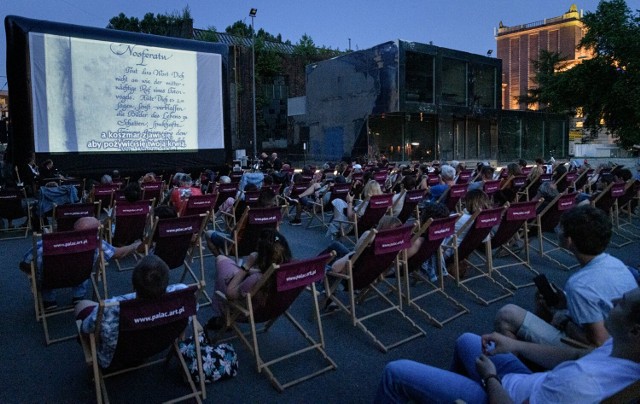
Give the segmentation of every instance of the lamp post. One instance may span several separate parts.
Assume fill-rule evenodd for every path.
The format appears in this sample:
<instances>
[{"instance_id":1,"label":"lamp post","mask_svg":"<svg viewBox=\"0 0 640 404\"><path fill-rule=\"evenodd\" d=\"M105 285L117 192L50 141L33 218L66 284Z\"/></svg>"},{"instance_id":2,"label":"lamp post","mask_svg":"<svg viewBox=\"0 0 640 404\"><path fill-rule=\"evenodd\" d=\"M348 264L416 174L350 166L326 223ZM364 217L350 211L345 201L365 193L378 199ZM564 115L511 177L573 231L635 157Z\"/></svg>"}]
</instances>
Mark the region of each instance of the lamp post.
<instances>
[{"instance_id":1,"label":"lamp post","mask_svg":"<svg viewBox=\"0 0 640 404\"><path fill-rule=\"evenodd\" d=\"M254 164L257 159L257 134L256 111L256 85L255 54L255 41L256 39L254 27L254 19L257 13L257 8L251 8L249 15L251 17L252 39L252 92L253 100L252 98L253 110L253 146Z\"/></svg>"}]
</instances>

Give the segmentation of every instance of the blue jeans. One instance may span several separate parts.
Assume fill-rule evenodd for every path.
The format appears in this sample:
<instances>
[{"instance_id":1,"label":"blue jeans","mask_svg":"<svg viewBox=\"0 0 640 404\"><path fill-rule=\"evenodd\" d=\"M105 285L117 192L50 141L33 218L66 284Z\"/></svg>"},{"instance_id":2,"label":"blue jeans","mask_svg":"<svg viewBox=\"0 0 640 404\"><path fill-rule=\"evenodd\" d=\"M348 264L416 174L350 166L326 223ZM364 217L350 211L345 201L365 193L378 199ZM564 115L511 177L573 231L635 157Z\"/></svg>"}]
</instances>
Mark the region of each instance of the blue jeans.
<instances>
[{"instance_id":1,"label":"blue jeans","mask_svg":"<svg viewBox=\"0 0 640 404\"><path fill-rule=\"evenodd\" d=\"M382 378L376 393L375 403L404 403L410 400L421 403L438 402L454 402L457 398L469 403L486 403L488 399L475 368L475 360L481 353L481 340L479 335L464 333L456 342L452 366L450 371L408 360L400 360L391 362L385 367ZM530 370L512 354L501 354L490 357L495 366L500 377L510 373L520 373L531 374Z\"/></svg>"},{"instance_id":2,"label":"blue jeans","mask_svg":"<svg viewBox=\"0 0 640 404\"><path fill-rule=\"evenodd\" d=\"M84 298L86 294L89 282L89 280L87 280L82 283L72 288L72 298ZM43 301L48 302L56 302L56 289L41 289L41 293Z\"/></svg>"}]
</instances>

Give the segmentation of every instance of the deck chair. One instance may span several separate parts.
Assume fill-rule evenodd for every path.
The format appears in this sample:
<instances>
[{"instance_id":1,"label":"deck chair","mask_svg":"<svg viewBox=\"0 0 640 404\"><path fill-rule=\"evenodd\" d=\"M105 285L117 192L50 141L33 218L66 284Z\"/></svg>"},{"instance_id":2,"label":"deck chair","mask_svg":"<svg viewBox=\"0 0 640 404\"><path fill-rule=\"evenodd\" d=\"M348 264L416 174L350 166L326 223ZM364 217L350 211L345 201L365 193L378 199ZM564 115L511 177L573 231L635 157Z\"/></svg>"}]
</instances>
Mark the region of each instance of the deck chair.
<instances>
[{"instance_id":1,"label":"deck chair","mask_svg":"<svg viewBox=\"0 0 640 404\"><path fill-rule=\"evenodd\" d=\"M235 257L237 263L241 257L246 256L255 251L260 232L264 229L270 228L277 229L282 219L282 211L280 207L258 208L253 209L248 206L238 222L236 228L233 229L230 237L225 237L225 255L232 253Z\"/></svg>"},{"instance_id":2,"label":"deck chair","mask_svg":"<svg viewBox=\"0 0 640 404\"><path fill-rule=\"evenodd\" d=\"M47 227L52 231L54 227L50 224L46 224L48 218L53 215L53 209L55 205L73 204L79 202L80 200L75 187L70 185L63 185L54 187L40 186L38 193L38 204L33 208L39 218L39 224L40 228Z\"/></svg>"},{"instance_id":3,"label":"deck chair","mask_svg":"<svg viewBox=\"0 0 640 404\"><path fill-rule=\"evenodd\" d=\"M574 182L574 186L572 190L570 191L578 191L588 187L588 183L590 178L594 175L595 170L593 169L590 169L582 171L577 178Z\"/></svg>"},{"instance_id":4,"label":"deck chair","mask_svg":"<svg viewBox=\"0 0 640 404\"><path fill-rule=\"evenodd\" d=\"M490 240L491 246L491 255L486 256L489 273L494 272L512 288L516 289L535 285L531 280L524 283L516 283L506 276L506 268L522 267L531 272L534 276L539 274L530 264L528 229L528 221L536 218L536 208L540 205L541 201L525 201L523 202L516 202L506 205L506 210L497 230ZM509 246L509 242L518 234L522 234L522 238L524 253L524 258L522 258ZM504 261L510 258L511 262L496 265L494 252L504 251L507 256L500 259Z\"/></svg>"},{"instance_id":5,"label":"deck chair","mask_svg":"<svg viewBox=\"0 0 640 404\"><path fill-rule=\"evenodd\" d=\"M99 220L101 210L100 206L101 206L100 202L95 202L93 203L80 203L76 204L54 205L53 214L53 218L56 224L56 231L68 231L73 230L73 226L77 219L84 217L94 217Z\"/></svg>"},{"instance_id":6,"label":"deck chair","mask_svg":"<svg viewBox=\"0 0 640 404\"><path fill-rule=\"evenodd\" d=\"M229 184L219 184L216 189L215 193L216 192L218 196L215 205L215 215L219 210L220 206L229 198L237 199L238 191L238 184L231 183ZM218 226L221 229L225 228L229 224L234 227L238 219L235 216L235 206L230 215L223 214L221 217L217 218L214 224ZM225 217L230 218L225 220Z\"/></svg>"},{"instance_id":7,"label":"deck chair","mask_svg":"<svg viewBox=\"0 0 640 404\"><path fill-rule=\"evenodd\" d=\"M402 223L406 223L411 217L418 219L420 216L419 205L424 199L425 190L421 189L413 189L415 190L403 191L405 193L403 205L401 210L399 214L398 213L398 218Z\"/></svg>"},{"instance_id":8,"label":"deck chair","mask_svg":"<svg viewBox=\"0 0 640 404\"><path fill-rule=\"evenodd\" d=\"M468 229L466 234L458 246L453 242L445 247L454 249L454 254L446 259L446 264L449 265L453 264L456 269L455 274L456 284L471 295L483 305L488 305L495 302L513 295L514 293L499 282L494 279L489 266L482 264L487 267L486 271L482 269L480 265L473 264L471 261L471 255L484 244L485 248L485 256L490 258L491 254L491 243L490 238L486 241L484 241L490 234L493 227L500 225L505 207L499 207L482 210L474 214L456 233L456 238L460 238L463 233ZM480 291L477 291L468 286L472 283L477 283L478 280L486 280L482 286L483 292L487 290L487 286L491 287L496 292L490 291L490 296L486 298L480 295ZM469 274L462 280L460 276L459 263L465 260L469 265L469 269L474 269L475 274Z\"/></svg>"},{"instance_id":9,"label":"deck chair","mask_svg":"<svg viewBox=\"0 0 640 404\"><path fill-rule=\"evenodd\" d=\"M352 224L354 239L346 238L349 240L355 245L361 234L366 231L376 227L382 217L386 214L390 212L393 202L393 194L381 194L371 196L364 212L361 217L356 213L353 221L336 221L340 226L340 236L345 238L346 234L343 225L346 224ZM355 208L356 212L359 209Z\"/></svg>"},{"instance_id":10,"label":"deck chair","mask_svg":"<svg viewBox=\"0 0 640 404\"><path fill-rule=\"evenodd\" d=\"M610 241L610 245L619 248L634 242L619 230L619 210L618 199L625 195L626 184L622 182L620 183L610 183L603 191L599 193L591 200L591 204L605 212L611 219L613 225L612 230L616 237Z\"/></svg>"},{"instance_id":11,"label":"deck chair","mask_svg":"<svg viewBox=\"0 0 640 404\"><path fill-rule=\"evenodd\" d=\"M388 172L386 171L378 171L373 174L373 180L375 180L377 182L383 187L386 181L388 176Z\"/></svg>"},{"instance_id":12,"label":"deck chair","mask_svg":"<svg viewBox=\"0 0 640 404\"><path fill-rule=\"evenodd\" d=\"M7 239L26 238L32 229L31 220L30 209L27 202L25 189L19 190L18 189L12 190L2 189L4 190L0 190L0 219L15 220L23 218L25 219L24 223L16 227L1 229L0 233L4 233L8 235L7 237L2 237L2 239Z\"/></svg>"},{"instance_id":13,"label":"deck chair","mask_svg":"<svg viewBox=\"0 0 640 404\"><path fill-rule=\"evenodd\" d=\"M485 181L483 185L483 190L489 197L489 198L493 200L493 195L500 190L501 181L502 180L499 179L495 180Z\"/></svg>"},{"instance_id":14,"label":"deck chair","mask_svg":"<svg viewBox=\"0 0 640 404\"><path fill-rule=\"evenodd\" d=\"M468 190L468 184L454 184L444 193L441 196L437 201L446 205L450 212L458 212L458 213L462 211L462 200L466 194Z\"/></svg>"},{"instance_id":15,"label":"deck chair","mask_svg":"<svg viewBox=\"0 0 640 404\"><path fill-rule=\"evenodd\" d=\"M307 228L317 227L320 225L312 226L311 225L315 217L319 221L321 226L327 227L333 214L332 202L336 199L340 199L345 200L348 193L350 192L352 184L348 183L342 183L340 184L336 183L331 187L329 201L325 204L322 197L316 200L313 207L312 216L307 224Z\"/></svg>"},{"instance_id":16,"label":"deck chair","mask_svg":"<svg viewBox=\"0 0 640 404\"><path fill-rule=\"evenodd\" d=\"M636 213L636 209L640 200L640 180L631 180L627 182L624 195L618 198L619 212L619 222L620 220L619 230L637 238L640 227L634 223L634 219L638 220L638 216Z\"/></svg>"},{"instance_id":17,"label":"deck chair","mask_svg":"<svg viewBox=\"0 0 640 404\"><path fill-rule=\"evenodd\" d=\"M575 171L566 171L556 182L556 186L559 192L561 193L569 189L574 190L576 181L580 175Z\"/></svg>"},{"instance_id":18,"label":"deck chair","mask_svg":"<svg viewBox=\"0 0 640 404\"><path fill-rule=\"evenodd\" d=\"M552 181L552 174L541 174L536 177L529 182L526 186L524 186L518 194L519 195L518 200L530 200L536 196L537 192L540 187L540 185L544 182Z\"/></svg>"},{"instance_id":19,"label":"deck chair","mask_svg":"<svg viewBox=\"0 0 640 404\"><path fill-rule=\"evenodd\" d=\"M311 185L310 181L306 181L292 184L289 190L289 195L285 195L283 199L284 199L286 207L285 209L287 218L291 216L291 211L294 209L300 194L307 190Z\"/></svg>"},{"instance_id":20,"label":"deck chair","mask_svg":"<svg viewBox=\"0 0 640 404\"><path fill-rule=\"evenodd\" d=\"M75 178L71 179L64 179L61 181L61 185L71 185L75 187L78 195L82 199L85 194L85 184L86 180L84 178L78 179L79 178Z\"/></svg>"},{"instance_id":21,"label":"deck chair","mask_svg":"<svg viewBox=\"0 0 640 404\"><path fill-rule=\"evenodd\" d=\"M339 273L330 271L326 273L325 282L326 297L336 304L340 310L349 315L353 326L359 328L369 336L380 350L384 352L426 334L402 309L402 296L400 280L400 276L396 276L396 284L392 285L383 275L391 268L395 269L396 274L400 274L400 267L407 264L406 250L411 244L411 233L414 225L402 225L404 226L379 231L372 229L365 238L361 246L356 250L347 263L345 272ZM396 340L385 343L372 331L376 328L389 330L389 326L380 328L380 319L371 329L365 325L365 321L373 319L387 313L391 313L408 324L410 328L409 335L405 337L403 327L395 327L392 337ZM338 287L344 280L348 284L347 291L338 293ZM395 292L395 300L390 299L389 292ZM368 305L372 299L375 304L376 308L364 306L374 306L374 304ZM366 297L371 293L375 294L370 300ZM398 340L397 338L402 331L403 335ZM360 291L357 298L356 291ZM346 298L341 294L346 294Z\"/></svg>"},{"instance_id":22,"label":"deck chair","mask_svg":"<svg viewBox=\"0 0 640 404\"><path fill-rule=\"evenodd\" d=\"M561 262L549 254L557 251L565 253L567 256L571 256L571 253L558 245L555 229L559 223L561 215L566 211L574 207L577 194L576 192L568 193L560 194L549 203L543 210L539 212L534 223L531 223L531 227L533 227L537 233L538 241L538 248L532 247L538 251L541 257L548 259L564 269L569 270L578 266L578 264L568 265ZM553 238L545 236L545 234L553 233ZM545 249L545 243L550 244L551 247Z\"/></svg>"},{"instance_id":23,"label":"deck chair","mask_svg":"<svg viewBox=\"0 0 640 404\"><path fill-rule=\"evenodd\" d=\"M219 194L215 193L199 195L191 195L184 206L180 216L190 216L195 215L206 214L207 216L206 220L207 226L210 221L212 221L213 216L216 202Z\"/></svg>"},{"instance_id":24,"label":"deck chair","mask_svg":"<svg viewBox=\"0 0 640 404\"><path fill-rule=\"evenodd\" d=\"M467 308L445 292L444 281L442 274L442 250L441 245L446 237L455 237L455 223L460 216L456 214L446 218L430 219L422 225L418 231L413 235L412 243L419 237L424 237L421 247L408 261L408 265L404 266L403 278L405 282L403 286L403 294L407 305L416 309L424 315L439 328L462 315L471 312ZM441 319L436 315L430 313L420 301L432 295L437 295L443 297L448 305L455 307L454 313L448 317ZM429 278L420 273L421 264L436 254L439 281L437 285L432 283ZM429 286L429 290L412 296L412 288L410 282L411 275Z\"/></svg>"},{"instance_id":25,"label":"deck chair","mask_svg":"<svg viewBox=\"0 0 640 404\"><path fill-rule=\"evenodd\" d=\"M113 195L114 191L118 189L118 186L113 184L95 184L91 192L92 197L90 202L99 202L104 209L108 212L108 210L113 204Z\"/></svg>"},{"instance_id":26,"label":"deck chair","mask_svg":"<svg viewBox=\"0 0 640 404\"><path fill-rule=\"evenodd\" d=\"M144 241L145 231L150 224L150 218L152 202L148 201L144 201L126 202L115 203L114 207L108 220L108 227L107 231L110 244L116 247L128 246L138 240ZM131 270L134 266L123 267L121 260L115 259L118 271ZM132 259L136 259L134 254Z\"/></svg>"},{"instance_id":27,"label":"deck chair","mask_svg":"<svg viewBox=\"0 0 640 404\"><path fill-rule=\"evenodd\" d=\"M41 269L37 269L38 261L35 253L31 265L31 286L35 304L36 317L38 321L42 321L46 345L75 338L75 332L69 335L52 338L49 328L49 319L68 313L72 313L74 309L72 305L65 305L53 310L45 311L41 291L43 289L51 289L70 288L80 284L87 280L91 281L94 292L98 297L97 277L101 276L104 294L106 297L106 279L104 273L104 264L99 229L88 229L90 230L48 233L40 235L34 233L32 251L37 251L39 239L42 243Z\"/></svg>"},{"instance_id":28,"label":"deck chair","mask_svg":"<svg viewBox=\"0 0 640 404\"><path fill-rule=\"evenodd\" d=\"M197 285L170 292L155 300L130 300L107 302L101 301L98 310L95 331L86 336L81 334L80 325L78 321L78 332L87 364L92 368L97 403L110 403L105 380L120 375L156 364L167 363L171 356L177 356L184 379L188 381L191 392L170 401L174 402L193 399L200 404L206 397L205 382L199 338L194 338L197 370L198 370L200 383L196 386L178 345L188 327L195 336L201 330L196 314L196 303ZM119 306L119 325L117 343L111 365L107 368L103 368L98 364L97 349L100 338L105 311L112 310ZM169 350L169 356L157 359L158 354Z\"/></svg>"},{"instance_id":29,"label":"deck chair","mask_svg":"<svg viewBox=\"0 0 640 404\"><path fill-rule=\"evenodd\" d=\"M141 183L142 195L141 199L148 200L155 199L156 203L160 203L164 198L164 187L165 185L163 181L153 181L151 182L145 182Z\"/></svg>"},{"instance_id":30,"label":"deck chair","mask_svg":"<svg viewBox=\"0 0 640 404\"><path fill-rule=\"evenodd\" d=\"M182 267L183 271L179 282L183 282L188 273L194 281L192 284L202 284L201 293L206 301L200 305L211 304L211 298L203 287L206 285L201 235L206 224L206 214L187 216L172 218L156 219L149 237L145 241L145 254L153 254L161 258L168 266L172 270ZM196 274L191 264L194 259L199 259L200 275Z\"/></svg>"},{"instance_id":31,"label":"deck chair","mask_svg":"<svg viewBox=\"0 0 640 404\"><path fill-rule=\"evenodd\" d=\"M473 170L471 169L465 169L460 172L456 180L456 184L468 184L473 174Z\"/></svg>"},{"instance_id":32,"label":"deck chair","mask_svg":"<svg viewBox=\"0 0 640 404\"><path fill-rule=\"evenodd\" d=\"M231 327L254 357L256 368L259 373L264 372L274 387L280 392L287 388L337 368L336 363L326 354L324 337L315 283L324 279L325 266L335 254L329 254L279 265L274 264L265 272L260 280L243 299L227 300L223 293L218 292L218 296L225 301L226 319L227 327ZM311 351L318 353L322 358L322 367L315 366L307 373L287 382L280 381L282 377L276 377L272 366L291 359ZM265 359L266 345L266 336L261 339L261 334L271 330L272 325L281 317L286 318L296 331L300 333L307 342L299 349L293 333L287 329L286 340L288 344L274 348L280 353L275 357L271 351L271 359ZM313 326L317 327L317 332L309 332L291 313L289 309L304 289L310 287L315 320ZM241 323L248 323L250 329L248 333L242 332ZM266 323L260 331L256 326L261 323ZM260 297L265 293L269 296L265 299ZM313 334L317 334L317 340Z\"/></svg>"}]
</instances>

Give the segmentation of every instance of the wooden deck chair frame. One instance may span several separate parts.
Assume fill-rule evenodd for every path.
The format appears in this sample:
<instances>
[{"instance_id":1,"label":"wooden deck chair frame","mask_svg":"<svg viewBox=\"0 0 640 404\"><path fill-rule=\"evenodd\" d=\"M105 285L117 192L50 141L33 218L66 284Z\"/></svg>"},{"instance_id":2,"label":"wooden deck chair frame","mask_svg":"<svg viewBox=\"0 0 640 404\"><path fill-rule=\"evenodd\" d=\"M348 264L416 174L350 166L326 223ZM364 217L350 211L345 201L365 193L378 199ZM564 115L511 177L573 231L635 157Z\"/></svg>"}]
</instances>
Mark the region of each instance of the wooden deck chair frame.
<instances>
[{"instance_id":1,"label":"wooden deck chair frame","mask_svg":"<svg viewBox=\"0 0 640 404\"><path fill-rule=\"evenodd\" d=\"M32 228L31 217L31 207L27 204L26 192L24 189L18 190L8 190L0 190L0 221L3 219L12 220L25 218L24 224L17 227L0 229L0 233L5 233L11 235L8 237L1 237L2 240L25 238L30 234ZM10 234L15 233L15 235Z\"/></svg>"},{"instance_id":2,"label":"wooden deck chair frame","mask_svg":"<svg viewBox=\"0 0 640 404\"><path fill-rule=\"evenodd\" d=\"M142 194L141 199L146 200L150 200L154 199L156 204L161 204L164 198L165 183L161 179L159 180L150 182L146 182L141 183Z\"/></svg>"},{"instance_id":3,"label":"wooden deck chair frame","mask_svg":"<svg viewBox=\"0 0 640 404\"><path fill-rule=\"evenodd\" d=\"M555 240L546 236L545 233L549 233L554 230L558 223L563 212L574 207L577 193L568 193L564 192L556 197L541 211L537 215L535 220L531 225L537 233L538 243L538 247L531 247L535 250L539 252L540 256L553 262L557 265L566 270L570 270L580 265L576 264L568 265L561 262L557 259L550 255L550 253L558 251L572 257L572 253L558 245L557 238ZM551 245L551 248L545 249L545 242Z\"/></svg>"},{"instance_id":4,"label":"wooden deck chair frame","mask_svg":"<svg viewBox=\"0 0 640 404\"><path fill-rule=\"evenodd\" d=\"M610 217L612 224L612 231L616 238L612 237L610 244L612 246L618 248L625 246L633 242L633 240L628 237L623 233L619 231L619 212L618 199L626 194L626 183L614 183L612 182L601 192L594 197L591 201L592 206L596 207L602 210Z\"/></svg>"},{"instance_id":5,"label":"wooden deck chair frame","mask_svg":"<svg viewBox=\"0 0 640 404\"><path fill-rule=\"evenodd\" d=\"M322 196L314 201L312 210L309 212L311 216L307 224L306 228L323 227L327 228L330 220L326 220L328 215L333 215L333 208L329 209L329 211L325 211L325 204ZM333 200L338 199L345 200L346 196L351 190L351 183L345 183L343 184L334 184L331 188L330 192L331 192L327 206L331 206ZM320 224L312 225L314 219L318 220Z\"/></svg>"},{"instance_id":6,"label":"wooden deck chair frame","mask_svg":"<svg viewBox=\"0 0 640 404\"><path fill-rule=\"evenodd\" d=\"M462 212L462 201L468 190L468 184L454 184L449 187L440 197L437 202L442 203L446 205L450 212Z\"/></svg>"},{"instance_id":7,"label":"wooden deck chair frame","mask_svg":"<svg viewBox=\"0 0 640 404\"><path fill-rule=\"evenodd\" d=\"M54 205L52 217L56 224L56 231L72 231L75 221L82 217L94 217L98 220L101 212L101 205L100 200L96 202L82 203L58 205Z\"/></svg>"},{"instance_id":8,"label":"wooden deck chair frame","mask_svg":"<svg viewBox=\"0 0 640 404\"><path fill-rule=\"evenodd\" d=\"M474 213L471 217L456 233L456 238L462 238L459 245L453 242L444 247L454 249L454 254L445 260L447 264L453 264L455 268L455 277L456 285L472 295L477 301L486 306L502 299L513 296L514 292L495 279L491 270L491 265L484 262L480 266L471 262L470 257L484 243L487 260L491 260L491 241L490 232L494 226L499 226L505 209L504 207L498 207L496 208L485 209ZM497 296L486 298L483 297L468 285L479 280L487 280L489 285L494 287L498 292ZM473 268L478 273L471 275L468 273L464 280L460 278L459 265L460 261L465 261L469 264L469 268ZM486 271L481 268L486 266Z\"/></svg>"},{"instance_id":9,"label":"wooden deck chair frame","mask_svg":"<svg viewBox=\"0 0 640 404\"><path fill-rule=\"evenodd\" d=\"M522 195L524 198L524 200L530 200L535 197L540 186L543 182L552 181L552 174L539 174L528 183L530 184L525 185L518 194L517 200L520 201Z\"/></svg>"},{"instance_id":10,"label":"wooden deck chair frame","mask_svg":"<svg viewBox=\"0 0 640 404\"><path fill-rule=\"evenodd\" d=\"M296 204L293 200L297 200L300 194L307 190L311 185L311 181L305 181L290 185L289 191L289 195L284 196L283 198L286 207L285 212L285 217L290 218L292 214L291 211L295 208ZM303 210L303 214L305 213Z\"/></svg>"},{"instance_id":11,"label":"wooden deck chair frame","mask_svg":"<svg viewBox=\"0 0 640 404\"><path fill-rule=\"evenodd\" d=\"M221 230L234 227L237 222L236 212L235 211L240 198L238 196L239 183L231 183L229 184L218 184L216 191L218 195L215 206L215 214L214 226ZM220 211L220 207L229 197L234 198L234 203L231 212L226 212Z\"/></svg>"},{"instance_id":12,"label":"wooden deck chair frame","mask_svg":"<svg viewBox=\"0 0 640 404\"><path fill-rule=\"evenodd\" d=\"M359 328L372 339L377 348L384 352L422 336L426 335L425 331L420 327L402 310L402 294L400 276L396 276L396 285L391 284L384 276L388 269L394 268L396 274L400 274L401 268L407 265L406 249L411 246L411 233L414 226L409 224L396 228L378 231L374 229L370 230L360 246L354 252L347 263L345 271L340 273L330 271L325 274L325 290L328 298L336 304L340 310L350 317L352 325ZM365 321L387 313L393 313L410 325L415 332L405 337L386 343L380 340L376 334L370 328L365 325ZM370 309L365 312L364 307L365 303L375 297L386 305L375 312ZM346 302L338 294L338 287L344 280L348 285ZM391 300L388 292L395 293L395 299ZM361 291L356 299L355 290ZM373 297L367 297L373 292Z\"/></svg>"},{"instance_id":13,"label":"wooden deck chair frame","mask_svg":"<svg viewBox=\"0 0 640 404\"><path fill-rule=\"evenodd\" d=\"M107 295L106 278L104 270L104 259L100 235L101 228L78 231L60 232L40 234L34 233L32 240L32 252L37 251L38 241L42 240L42 264L41 275L38 275L37 262L37 254L33 254L31 265L30 282L35 305L36 321L42 321L46 346L75 338L75 333L65 336L52 338L47 319L74 312L74 306L70 304L51 310L45 310L41 292L42 287L50 289L70 288L90 279L95 297L100 297L97 283L99 277L103 285L103 291L105 298Z\"/></svg>"},{"instance_id":14,"label":"wooden deck chair frame","mask_svg":"<svg viewBox=\"0 0 640 404\"><path fill-rule=\"evenodd\" d=\"M81 332L81 321L77 321L77 334L82 346L86 364L92 368L97 404L110 403L106 385L106 379L155 365L160 364L166 364L173 355L178 358L185 381L186 379L192 392L166 402L171 403L192 399L199 403L206 398L205 380L199 338L193 337L195 347L196 361L200 382L196 385L191 376L190 371L180 351L178 341L184 338L185 333L189 328L192 335L197 336L202 329L197 319L195 297L199 291L196 285L190 287L171 292L166 295L176 299L180 303L169 307L180 307L180 309L166 310L162 307L158 307L155 301L136 301L138 300L108 302L100 301L98 309L95 331L89 334L87 339ZM147 317L154 317L148 313L160 313L164 314L184 309L184 313L179 313L179 321L185 321L186 328L171 343L157 353L146 358L147 362L111 371L103 369L99 366L97 356L97 348L100 338L101 327L104 310L120 304L121 310L129 304ZM156 356L169 347L169 353L165 358L152 359ZM158 323L167 326L170 321L167 316L162 316ZM116 346L116 352L114 356L118 354L118 346Z\"/></svg>"},{"instance_id":15,"label":"wooden deck chair frame","mask_svg":"<svg viewBox=\"0 0 640 404\"><path fill-rule=\"evenodd\" d=\"M184 206L181 216L186 216L203 214L207 214L205 229L210 222L213 227L213 214L218 195L217 193L210 193L212 194L194 195L190 196Z\"/></svg>"},{"instance_id":16,"label":"wooden deck chair frame","mask_svg":"<svg viewBox=\"0 0 640 404\"><path fill-rule=\"evenodd\" d=\"M398 219L403 223L405 223L413 216L417 220L419 220L420 214L419 204L424 200L425 190L421 189L408 190L410 191L402 190L405 194L402 208L398 215ZM403 197L399 197L396 203L400 203L398 201Z\"/></svg>"},{"instance_id":17,"label":"wooden deck chair frame","mask_svg":"<svg viewBox=\"0 0 640 404\"><path fill-rule=\"evenodd\" d=\"M133 202L115 202L107 222L107 231L109 243L116 247L120 247L128 245L138 240L144 241L148 230L152 226L151 221L153 201L141 200ZM115 260L118 271L123 271L132 270L134 266L123 266L121 259L113 259ZM132 260L137 263L137 258L136 254L132 254ZM115 224L115 233L113 230ZM117 224L120 220L120 225ZM125 260L131 258L127 257Z\"/></svg>"},{"instance_id":18,"label":"wooden deck chair frame","mask_svg":"<svg viewBox=\"0 0 640 404\"><path fill-rule=\"evenodd\" d=\"M539 274L530 264L529 238L528 235L528 221L536 218L536 209L543 201L524 201L505 204L505 208L504 216L496 232L491 239L491 257L487 257L487 264L491 273L496 273L510 288L517 289L534 285L533 281L522 283L515 283L506 276L506 269L514 267L523 267L535 276ZM524 253L524 258L521 258L509 245L509 241L513 239L516 235L521 235ZM496 265L495 264L493 253L499 251L505 251L508 257L512 262Z\"/></svg>"},{"instance_id":19,"label":"wooden deck chair frame","mask_svg":"<svg viewBox=\"0 0 640 404\"><path fill-rule=\"evenodd\" d=\"M624 195L618 199L619 211L619 230L624 232L629 235L636 238L640 235L640 225L634 223L634 219L640 220L640 218L635 211L639 204L640 200L640 180L629 180L627 184Z\"/></svg>"},{"instance_id":20,"label":"wooden deck chair frame","mask_svg":"<svg viewBox=\"0 0 640 404\"><path fill-rule=\"evenodd\" d=\"M336 364L325 351L325 341L315 283L323 280L326 265L335 255L335 251L319 256L279 265L273 264L263 275L260 280L244 298L236 300L228 300L224 294L218 291L217 296L225 302L226 320L226 328L232 328L254 358L257 372L265 374L279 393L290 387L337 368ZM305 346L268 360L264 358L264 350L260 348L259 334L268 332L274 323L283 316L306 341ZM294 358L310 351L317 351L322 357L324 364L320 369L312 371L287 382L282 382L274 373L272 365ZM305 288L310 289L313 308L317 339L292 315L289 309L299 295ZM275 292L260 304L256 299L263 289L268 288L270 283L275 283ZM248 332L243 331L240 323L246 323L250 326ZM259 323L265 323L262 328L258 329Z\"/></svg>"},{"instance_id":21,"label":"wooden deck chair frame","mask_svg":"<svg viewBox=\"0 0 640 404\"><path fill-rule=\"evenodd\" d=\"M200 291L205 300L200 306L211 304L212 300L204 287L206 285L202 241L202 234L206 225L206 214L164 219L155 218L151 231L144 242L145 250L145 255L153 254L157 255L165 261L171 270L183 267L183 272L179 282L183 282L188 273L195 282L190 285L199 284L203 286ZM197 258L200 272L198 276L191 264ZM161 240L168 239L166 243Z\"/></svg>"},{"instance_id":22,"label":"wooden deck chair frame","mask_svg":"<svg viewBox=\"0 0 640 404\"><path fill-rule=\"evenodd\" d=\"M339 226L340 237L351 242L354 246L361 235L365 231L376 227L381 218L391 212L393 201L393 194L379 194L370 197L364 212L361 217L358 214L359 208L363 206L363 203L354 208L354 217L353 221L349 220L343 221L333 219ZM353 225L353 238L348 237L343 225Z\"/></svg>"},{"instance_id":23,"label":"wooden deck chair frame","mask_svg":"<svg viewBox=\"0 0 640 404\"><path fill-rule=\"evenodd\" d=\"M118 186L113 184L95 184L92 189L91 194L91 202L99 202L101 207L108 213L108 209L112 208L113 202L113 194L116 189L118 189Z\"/></svg>"},{"instance_id":24,"label":"wooden deck chair frame","mask_svg":"<svg viewBox=\"0 0 640 404\"><path fill-rule=\"evenodd\" d=\"M412 244L419 237L426 237L419 251L412 257L408 259L407 265L403 266L404 271L403 276L404 283L403 288L403 295L407 306L414 308L424 315L439 328L459 317L470 312L468 308L446 293L442 273L442 243L446 237L451 236L455 238L455 223L459 217L459 213L445 218L435 219L431 218L426 221L412 237ZM446 303L456 308L456 312L450 316L442 319L431 313L423 306L419 304L420 300L436 294L444 298ZM424 276L416 266L420 266L424 261L431 258L435 254L437 258L438 283L434 284L428 277ZM410 281L412 276L429 286L429 291L413 295Z\"/></svg>"},{"instance_id":25,"label":"wooden deck chair frame","mask_svg":"<svg viewBox=\"0 0 640 404\"><path fill-rule=\"evenodd\" d=\"M261 230L265 228L273 228L277 230L282 220L283 214L280 206L265 208L253 208L247 207L241 218L238 220L237 225L232 231L230 237L221 236L225 239L225 255L233 254L237 263L241 257L247 255L255 250L255 246Z\"/></svg>"}]
</instances>

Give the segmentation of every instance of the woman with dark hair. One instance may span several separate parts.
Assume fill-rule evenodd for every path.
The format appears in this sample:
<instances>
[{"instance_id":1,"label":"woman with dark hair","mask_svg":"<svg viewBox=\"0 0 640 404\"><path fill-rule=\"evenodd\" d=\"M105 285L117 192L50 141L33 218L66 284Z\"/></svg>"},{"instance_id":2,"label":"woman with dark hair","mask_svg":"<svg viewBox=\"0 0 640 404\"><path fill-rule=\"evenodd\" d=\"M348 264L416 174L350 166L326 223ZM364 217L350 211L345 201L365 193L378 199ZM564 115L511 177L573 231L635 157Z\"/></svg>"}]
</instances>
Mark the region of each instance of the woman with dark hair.
<instances>
[{"instance_id":1,"label":"woman with dark hair","mask_svg":"<svg viewBox=\"0 0 640 404\"><path fill-rule=\"evenodd\" d=\"M244 262L241 261L240 265L230 258L221 254L216 257L216 265L217 273L215 285L216 291L221 291L229 299L237 299L246 296L257 283L272 264L280 264L289 262L293 257L287 241L283 235L274 229L264 229L261 233L254 252L245 258ZM207 322L207 328L215 330L221 328L224 324L223 315L223 302L217 298L212 301L213 317ZM260 300L265 300L274 288L267 285L261 294L255 296Z\"/></svg>"}]
</instances>

